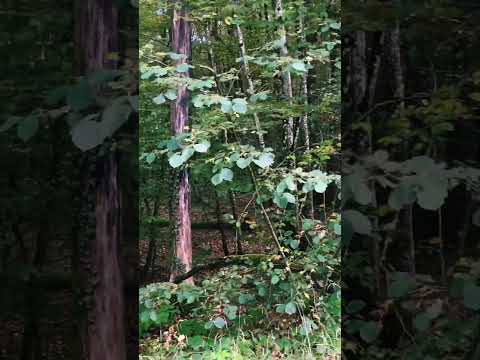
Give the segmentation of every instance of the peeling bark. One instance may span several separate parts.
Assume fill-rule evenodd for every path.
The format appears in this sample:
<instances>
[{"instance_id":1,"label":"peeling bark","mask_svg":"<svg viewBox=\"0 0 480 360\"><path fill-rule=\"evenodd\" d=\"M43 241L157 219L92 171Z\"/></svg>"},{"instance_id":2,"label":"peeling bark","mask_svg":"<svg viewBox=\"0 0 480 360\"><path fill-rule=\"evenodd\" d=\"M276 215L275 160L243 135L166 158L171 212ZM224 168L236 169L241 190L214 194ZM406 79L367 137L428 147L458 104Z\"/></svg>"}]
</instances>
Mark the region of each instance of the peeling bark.
<instances>
[{"instance_id":1,"label":"peeling bark","mask_svg":"<svg viewBox=\"0 0 480 360\"><path fill-rule=\"evenodd\" d=\"M174 248L174 255L178 262L175 266L172 273L172 279L181 273L188 272L192 266L192 244L191 231L190 208L190 188L188 172L185 168L179 172L178 189L174 189L178 194L176 206L176 217L177 223L176 236ZM191 30L190 25L186 19L187 13L184 2L174 2L174 6L173 13L171 33L172 51L176 53L186 55L186 59L180 59L175 62L177 66L188 61L191 51ZM171 106L171 125L173 134L179 134L185 132L189 124L188 113L188 108L189 94L186 86L180 86L177 91L177 97ZM193 278L189 278L184 281L193 284ZM180 76L189 77L189 71Z\"/></svg>"},{"instance_id":2,"label":"peeling bark","mask_svg":"<svg viewBox=\"0 0 480 360\"><path fill-rule=\"evenodd\" d=\"M275 0L275 12L276 18L278 22L278 33L280 38L279 40L281 44L280 51L280 56L284 57L288 57L287 39L287 35L283 17L284 16L283 5L281 0ZM286 70L282 74L283 90L284 94L288 99L290 105L292 105L293 92L291 75L290 71ZM285 125L286 129L286 143L289 149L292 149L294 144L295 140L294 124L293 117L289 117Z\"/></svg>"}]
</instances>

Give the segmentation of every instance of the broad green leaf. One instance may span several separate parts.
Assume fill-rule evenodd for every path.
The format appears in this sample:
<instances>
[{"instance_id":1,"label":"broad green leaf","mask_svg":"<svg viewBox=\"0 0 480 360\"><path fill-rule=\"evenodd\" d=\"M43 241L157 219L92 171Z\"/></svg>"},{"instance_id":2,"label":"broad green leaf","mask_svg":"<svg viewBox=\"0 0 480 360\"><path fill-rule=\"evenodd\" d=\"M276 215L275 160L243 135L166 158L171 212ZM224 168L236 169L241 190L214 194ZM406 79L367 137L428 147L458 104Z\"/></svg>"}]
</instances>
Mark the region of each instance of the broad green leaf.
<instances>
[{"instance_id":1,"label":"broad green leaf","mask_svg":"<svg viewBox=\"0 0 480 360\"><path fill-rule=\"evenodd\" d=\"M273 164L274 160L274 154L270 153L262 153L258 159L254 159L253 162L258 166L262 168L266 168Z\"/></svg>"},{"instance_id":2,"label":"broad green leaf","mask_svg":"<svg viewBox=\"0 0 480 360\"><path fill-rule=\"evenodd\" d=\"M214 326L219 329L221 329L225 327L226 325L226 321L221 317L217 317L213 322Z\"/></svg>"},{"instance_id":3,"label":"broad green leaf","mask_svg":"<svg viewBox=\"0 0 480 360\"><path fill-rule=\"evenodd\" d=\"M88 117L79 121L76 125L71 131L72 139L73 142L80 150L85 151L92 149L101 144L104 140L104 136L100 126L98 122L90 120L89 121Z\"/></svg>"},{"instance_id":4,"label":"broad green leaf","mask_svg":"<svg viewBox=\"0 0 480 360\"><path fill-rule=\"evenodd\" d=\"M231 113L232 111L232 104L229 100L225 100L221 102L221 111L224 113Z\"/></svg>"},{"instance_id":5,"label":"broad green leaf","mask_svg":"<svg viewBox=\"0 0 480 360\"><path fill-rule=\"evenodd\" d=\"M250 157L246 158L241 158L236 161L236 165L241 169L244 169L249 166L252 161L252 158Z\"/></svg>"},{"instance_id":6,"label":"broad green leaf","mask_svg":"<svg viewBox=\"0 0 480 360\"><path fill-rule=\"evenodd\" d=\"M285 312L290 315L292 315L296 313L297 312L297 308L295 304L296 303L290 302L285 305Z\"/></svg>"},{"instance_id":7,"label":"broad green leaf","mask_svg":"<svg viewBox=\"0 0 480 360\"><path fill-rule=\"evenodd\" d=\"M378 327L377 323L373 322L364 322L361 328L360 329L360 336L365 342L370 343L374 342L377 338L380 332L380 328Z\"/></svg>"},{"instance_id":8,"label":"broad green leaf","mask_svg":"<svg viewBox=\"0 0 480 360\"><path fill-rule=\"evenodd\" d=\"M181 64L176 67L176 71L180 73L183 73L188 71L190 67L189 66L188 64L184 63L182 64Z\"/></svg>"},{"instance_id":9,"label":"broad green leaf","mask_svg":"<svg viewBox=\"0 0 480 360\"><path fill-rule=\"evenodd\" d=\"M159 95L152 99L155 104L160 105L166 102L165 96L162 94Z\"/></svg>"},{"instance_id":10,"label":"broad green leaf","mask_svg":"<svg viewBox=\"0 0 480 360\"><path fill-rule=\"evenodd\" d=\"M228 181L232 181L233 179L233 174L232 170L231 170L227 168L223 168L220 173L221 176L223 180Z\"/></svg>"},{"instance_id":11,"label":"broad green leaf","mask_svg":"<svg viewBox=\"0 0 480 360\"><path fill-rule=\"evenodd\" d=\"M128 119L132 111L131 106L127 102L128 100L124 98L115 101L103 111L101 121L99 125L102 131L103 138L111 137Z\"/></svg>"},{"instance_id":12,"label":"broad green leaf","mask_svg":"<svg viewBox=\"0 0 480 360\"><path fill-rule=\"evenodd\" d=\"M365 308L366 304L363 300L351 300L346 307L346 312L350 314L358 313L360 311L364 308Z\"/></svg>"},{"instance_id":13,"label":"broad green leaf","mask_svg":"<svg viewBox=\"0 0 480 360\"><path fill-rule=\"evenodd\" d=\"M9 118L0 126L0 132L3 132L8 130L15 125L21 121L22 119L21 117L13 116Z\"/></svg>"},{"instance_id":14,"label":"broad green leaf","mask_svg":"<svg viewBox=\"0 0 480 360\"><path fill-rule=\"evenodd\" d=\"M360 234L368 235L371 233L372 227L371 223L368 217L356 210L347 210L342 212L342 222L347 222L351 224L352 229L356 232Z\"/></svg>"},{"instance_id":15,"label":"broad green leaf","mask_svg":"<svg viewBox=\"0 0 480 360\"><path fill-rule=\"evenodd\" d=\"M176 168L177 168L182 165L185 161L184 156L183 158L182 154L176 153L169 157L168 161L171 167Z\"/></svg>"},{"instance_id":16,"label":"broad green leaf","mask_svg":"<svg viewBox=\"0 0 480 360\"><path fill-rule=\"evenodd\" d=\"M278 283L280 281L280 277L277 275L273 275L271 279L271 283L274 285Z\"/></svg>"},{"instance_id":17,"label":"broad green leaf","mask_svg":"<svg viewBox=\"0 0 480 360\"><path fill-rule=\"evenodd\" d=\"M204 140L194 145L194 150L197 152L202 153L206 153L210 147L211 144L210 143L208 140Z\"/></svg>"},{"instance_id":18,"label":"broad green leaf","mask_svg":"<svg viewBox=\"0 0 480 360\"><path fill-rule=\"evenodd\" d=\"M24 141L25 142L27 141L34 136L37 131L39 127L39 121L38 117L34 116L30 116L25 118L18 124L17 131L18 137Z\"/></svg>"},{"instance_id":19,"label":"broad green leaf","mask_svg":"<svg viewBox=\"0 0 480 360\"><path fill-rule=\"evenodd\" d=\"M212 184L215 186L219 185L222 181L223 183L223 178L221 174L219 173L218 173L214 175L211 179Z\"/></svg>"},{"instance_id":20,"label":"broad green leaf","mask_svg":"<svg viewBox=\"0 0 480 360\"><path fill-rule=\"evenodd\" d=\"M291 65L294 70L301 72L306 72L307 70L305 66L305 63L301 62L295 62Z\"/></svg>"},{"instance_id":21,"label":"broad green leaf","mask_svg":"<svg viewBox=\"0 0 480 360\"><path fill-rule=\"evenodd\" d=\"M233 111L239 113L243 114L247 112L247 103L245 99L237 98L232 100L233 105L232 108Z\"/></svg>"},{"instance_id":22,"label":"broad green leaf","mask_svg":"<svg viewBox=\"0 0 480 360\"><path fill-rule=\"evenodd\" d=\"M475 283L469 282L465 284L463 293L463 297L464 305L468 308L476 311L480 309L480 286L476 285Z\"/></svg>"},{"instance_id":23,"label":"broad green leaf","mask_svg":"<svg viewBox=\"0 0 480 360\"><path fill-rule=\"evenodd\" d=\"M165 97L170 100L175 100L177 97L177 91L172 89L168 89L170 90L167 90L164 94Z\"/></svg>"},{"instance_id":24,"label":"broad green leaf","mask_svg":"<svg viewBox=\"0 0 480 360\"><path fill-rule=\"evenodd\" d=\"M148 164L152 164L155 161L156 157L155 153L149 153L146 157L145 159Z\"/></svg>"},{"instance_id":25,"label":"broad green leaf","mask_svg":"<svg viewBox=\"0 0 480 360\"><path fill-rule=\"evenodd\" d=\"M283 193L283 197L285 197L288 202L294 204L296 203L296 199L294 195L291 194L286 192L287 193Z\"/></svg>"}]
</instances>

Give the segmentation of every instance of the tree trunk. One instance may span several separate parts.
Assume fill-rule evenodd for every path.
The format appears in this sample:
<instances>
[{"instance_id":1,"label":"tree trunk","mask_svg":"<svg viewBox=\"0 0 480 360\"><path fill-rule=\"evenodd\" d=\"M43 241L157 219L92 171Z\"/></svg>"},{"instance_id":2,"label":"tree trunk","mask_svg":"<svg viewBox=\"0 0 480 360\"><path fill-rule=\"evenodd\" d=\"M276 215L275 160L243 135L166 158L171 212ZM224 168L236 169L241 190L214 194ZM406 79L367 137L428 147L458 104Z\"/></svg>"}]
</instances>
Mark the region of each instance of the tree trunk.
<instances>
[{"instance_id":1,"label":"tree trunk","mask_svg":"<svg viewBox=\"0 0 480 360\"><path fill-rule=\"evenodd\" d=\"M243 32L240 26L237 23L236 27L237 37L238 37L241 54L244 73L245 78L247 79L248 87L248 92L250 96L254 95L255 91L253 81L250 73L249 66ZM259 144L261 149L264 150L265 146L263 135L261 128L260 120L257 113L255 111L253 114L255 122L256 129L258 136Z\"/></svg>"},{"instance_id":2,"label":"tree trunk","mask_svg":"<svg viewBox=\"0 0 480 360\"><path fill-rule=\"evenodd\" d=\"M285 57L289 56L287 45L287 35L283 17L284 16L283 5L281 0L275 0L275 12L276 18L278 22L278 33L280 37L280 41L281 45L280 50L280 56ZM284 95L288 98L290 106L292 104L293 92L291 75L290 71L286 70L282 74L283 89ZM292 150L295 138L293 117L289 117L286 124L286 142L288 149Z\"/></svg>"},{"instance_id":3,"label":"tree trunk","mask_svg":"<svg viewBox=\"0 0 480 360\"><path fill-rule=\"evenodd\" d=\"M176 208L177 225L174 249L175 257L177 261L172 273L172 278L176 277L179 273L187 272L191 269L192 263L192 246L191 231L190 208L190 187L187 169L183 168L178 175L178 189L173 189L178 193ZM187 14L184 1L174 1L171 35L172 50L174 53L186 55L186 59L183 58L176 61L177 66L188 61L191 51L191 34L190 25L186 18ZM173 134L177 135L185 132L189 124L188 113L188 108L189 96L187 87L182 85L178 88L176 101L172 103L171 110L171 125ZM189 72L184 72L181 76L189 77ZM189 283L193 283L193 278L184 280Z\"/></svg>"},{"instance_id":4,"label":"tree trunk","mask_svg":"<svg viewBox=\"0 0 480 360\"><path fill-rule=\"evenodd\" d=\"M86 343L89 360L125 360L127 352L126 347L125 310L122 274L120 260L120 244L122 231L121 222L121 194L119 182L117 153L109 148L102 158L92 152L86 154L89 165L88 183L95 179L95 195L93 199L95 206L95 239L89 243L89 259L91 263L91 280L93 288L93 299L90 307ZM75 71L81 75L107 68L114 69L117 65L119 32L118 27L118 12L114 0L77 0L76 7L75 39L76 59Z\"/></svg>"}]
</instances>

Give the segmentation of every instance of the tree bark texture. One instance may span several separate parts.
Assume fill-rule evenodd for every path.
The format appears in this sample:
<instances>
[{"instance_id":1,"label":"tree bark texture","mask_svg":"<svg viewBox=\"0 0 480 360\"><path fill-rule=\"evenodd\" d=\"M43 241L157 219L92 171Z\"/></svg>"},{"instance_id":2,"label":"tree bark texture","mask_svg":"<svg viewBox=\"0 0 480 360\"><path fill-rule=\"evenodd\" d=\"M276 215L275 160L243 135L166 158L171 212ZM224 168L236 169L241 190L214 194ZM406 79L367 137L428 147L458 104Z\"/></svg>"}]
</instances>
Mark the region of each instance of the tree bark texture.
<instances>
[{"instance_id":1,"label":"tree bark texture","mask_svg":"<svg viewBox=\"0 0 480 360\"><path fill-rule=\"evenodd\" d=\"M178 189L173 190L177 191L176 212L176 218L177 222L176 233L176 237L174 247L174 254L176 261L172 274L172 278L176 276L180 273L187 272L191 269L192 263L192 240L191 236L190 201L190 188L188 172L185 167L178 173ZM186 18L187 14L184 3L175 1L173 12L171 32L172 52L185 55L185 57L176 61L177 66L181 64L186 63L191 53L191 28ZM173 134L177 135L186 131L189 124L188 111L189 94L186 86L182 85L177 90L177 96L171 107L171 126ZM181 76L188 77L190 72L184 72ZM193 283L193 278L188 278L186 282Z\"/></svg>"}]
</instances>

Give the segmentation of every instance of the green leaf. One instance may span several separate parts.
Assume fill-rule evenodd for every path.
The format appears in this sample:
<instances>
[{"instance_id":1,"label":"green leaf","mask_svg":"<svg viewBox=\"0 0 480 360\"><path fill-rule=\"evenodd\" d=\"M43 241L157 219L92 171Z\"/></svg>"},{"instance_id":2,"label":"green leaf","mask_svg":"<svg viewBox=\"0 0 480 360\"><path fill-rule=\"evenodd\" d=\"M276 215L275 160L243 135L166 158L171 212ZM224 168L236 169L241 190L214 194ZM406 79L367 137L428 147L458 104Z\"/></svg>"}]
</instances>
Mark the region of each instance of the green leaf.
<instances>
[{"instance_id":1,"label":"green leaf","mask_svg":"<svg viewBox=\"0 0 480 360\"><path fill-rule=\"evenodd\" d=\"M407 275L408 274L398 273L393 280L390 285L388 290L390 297L396 298L400 298L406 296L409 292L415 288L416 284L415 280Z\"/></svg>"},{"instance_id":2,"label":"green leaf","mask_svg":"<svg viewBox=\"0 0 480 360\"><path fill-rule=\"evenodd\" d=\"M350 314L358 313L360 311L366 306L366 303L362 300L351 300L346 307L346 312Z\"/></svg>"},{"instance_id":3,"label":"green leaf","mask_svg":"<svg viewBox=\"0 0 480 360\"><path fill-rule=\"evenodd\" d=\"M227 323L226 322L222 317L217 317L213 322L213 324L216 328L221 329L225 327Z\"/></svg>"},{"instance_id":4,"label":"green leaf","mask_svg":"<svg viewBox=\"0 0 480 360\"><path fill-rule=\"evenodd\" d=\"M476 311L480 309L480 287L475 284L471 282L468 283L464 285L463 297L464 305L468 308Z\"/></svg>"},{"instance_id":5,"label":"green leaf","mask_svg":"<svg viewBox=\"0 0 480 360\"><path fill-rule=\"evenodd\" d=\"M152 164L155 161L156 157L155 153L149 153L146 158L147 159L145 159L148 164Z\"/></svg>"},{"instance_id":6,"label":"green leaf","mask_svg":"<svg viewBox=\"0 0 480 360\"><path fill-rule=\"evenodd\" d=\"M300 241L298 240L291 240L289 243L290 247L295 250L296 249L299 247L300 243Z\"/></svg>"},{"instance_id":7,"label":"green leaf","mask_svg":"<svg viewBox=\"0 0 480 360\"><path fill-rule=\"evenodd\" d=\"M283 193L283 197L285 197L285 198L288 202L289 203L295 204L296 203L296 199L294 195L291 194L286 192L287 193Z\"/></svg>"},{"instance_id":8,"label":"green leaf","mask_svg":"<svg viewBox=\"0 0 480 360\"><path fill-rule=\"evenodd\" d=\"M183 158L182 154L176 153L169 157L168 161L171 167L176 168L177 168L182 165L185 161L184 156Z\"/></svg>"},{"instance_id":9,"label":"green leaf","mask_svg":"<svg viewBox=\"0 0 480 360\"><path fill-rule=\"evenodd\" d=\"M368 217L356 210L347 210L342 212L342 220L351 224L352 229L356 232L360 234L369 235L372 230L372 226L370 221Z\"/></svg>"},{"instance_id":10,"label":"green leaf","mask_svg":"<svg viewBox=\"0 0 480 360\"><path fill-rule=\"evenodd\" d=\"M159 95L152 99L155 104L160 105L166 102L165 96L162 94Z\"/></svg>"},{"instance_id":11,"label":"green leaf","mask_svg":"<svg viewBox=\"0 0 480 360\"><path fill-rule=\"evenodd\" d=\"M283 209L284 209L288 206L288 202L287 198L283 196L283 193L278 193L277 191L274 195L273 202L279 207Z\"/></svg>"},{"instance_id":12,"label":"green leaf","mask_svg":"<svg viewBox=\"0 0 480 360\"><path fill-rule=\"evenodd\" d=\"M480 226L480 209L478 209L472 216L472 223L476 226Z\"/></svg>"},{"instance_id":13,"label":"green leaf","mask_svg":"<svg viewBox=\"0 0 480 360\"><path fill-rule=\"evenodd\" d=\"M375 322L364 322L361 328L360 329L360 337L365 341L368 343L371 343L376 340L380 332L380 328L378 326Z\"/></svg>"},{"instance_id":14,"label":"green leaf","mask_svg":"<svg viewBox=\"0 0 480 360\"><path fill-rule=\"evenodd\" d=\"M99 124L104 138L110 137L128 120L132 110L131 106L127 102L127 98L122 98L115 101L103 111L101 122Z\"/></svg>"},{"instance_id":15,"label":"green leaf","mask_svg":"<svg viewBox=\"0 0 480 360\"><path fill-rule=\"evenodd\" d=\"M170 90L167 90L164 94L165 97L170 100L175 100L177 97L177 91L172 89L168 89Z\"/></svg>"},{"instance_id":16,"label":"green leaf","mask_svg":"<svg viewBox=\"0 0 480 360\"><path fill-rule=\"evenodd\" d=\"M192 337L189 337L188 340L188 344L192 349L196 351L200 349L203 345L203 339L200 335L196 335Z\"/></svg>"},{"instance_id":17,"label":"green leaf","mask_svg":"<svg viewBox=\"0 0 480 360\"><path fill-rule=\"evenodd\" d=\"M212 184L215 186L216 186L223 182L223 178L221 174L219 173L218 173L214 175L211 179Z\"/></svg>"},{"instance_id":18,"label":"green leaf","mask_svg":"<svg viewBox=\"0 0 480 360\"><path fill-rule=\"evenodd\" d=\"M194 150L197 152L202 153L206 153L210 147L211 145L209 141L208 140L204 140L194 145Z\"/></svg>"},{"instance_id":19,"label":"green leaf","mask_svg":"<svg viewBox=\"0 0 480 360\"><path fill-rule=\"evenodd\" d=\"M271 283L274 285L278 283L280 281L280 277L277 275L273 275L271 279Z\"/></svg>"},{"instance_id":20,"label":"green leaf","mask_svg":"<svg viewBox=\"0 0 480 360\"><path fill-rule=\"evenodd\" d=\"M285 312L290 315L292 315L296 313L297 312L297 308L295 304L296 303L290 302L285 305Z\"/></svg>"},{"instance_id":21,"label":"green leaf","mask_svg":"<svg viewBox=\"0 0 480 360\"><path fill-rule=\"evenodd\" d=\"M19 123L17 130L18 137L24 141L25 142L27 141L34 136L37 131L39 127L39 121L37 117L35 116L29 116Z\"/></svg>"},{"instance_id":22,"label":"green leaf","mask_svg":"<svg viewBox=\"0 0 480 360\"><path fill-rule=\"evenodd\" d=\"M193 146L189 146L185 148L182 151L181 155L183 159L183 162L185 162L192 157L195 152L193 148Z\"/></svg>"},{"instance_id":23,"label":"green leaf","mask_svg":"<svg viewBox=\"0 0 480 360\"><path fill-rule=\"evenodd\" d=\"M233 305L227 305L224 309L225 314L228 318L229 320L233 320L237 318L237 315L238 307Z\"/></svg>"},{"instance_id":24,"label":"green leaf","mask_svg":"<svg viewBox=\"0 0 480 360\"><path fill-rule=\"evenodd\" d=\"M258 159L254 159L253 162L258 166L262 168L266 168L273 164L274 160L274 154L270 153L262 153Z\"/></svg>"},{"instance_id":25,"label":"green leaf","mask_svg":"<svg viewBox=\"0 0 480 360\"><path fill-rule=\"evenodd\" d=\"M246 158L241 158L236 161L236 165L241 169L244 169L248 167L252 161L252 158L250 157Z\"/></svg>"},{"instance_id":26,"label":"green leaf","mask_svg":"<svg viewBox=\"0 0 480 360\"><path fill-rule=\"evenodd\" d=\"M188 71L190 67L189 66L188 64L184 63L182 64L181 64L176 67L176 71L180 73L183 73Z\"/></svg>"},{"instance_id":27,"label":"green leaf","mask_svg":"<svg viewBox=\"0 0 480 360\"><path fill-rule=\"evenodd\" d=\"M221 102L221 111L224 113L231 113L233 108L232 109L232 105L231 101L227 100L225 100Z\"/></svg>"},{"instance_id":28,"label":"green leaf","mask_svg":"<svg viewBox=\"0 0 480 360\"><path fill-rule=\"evenodd\" d=\"M172 52L168 53L168 55L172 60L176 61L184 59L187 59L187 55L183 54L175 53Z\"/></svg>"},{"instance_id":29,"label":"green leaf","mask_svg":"<svg viewBox=\"0 0 480 360\"><path fill-rule=\"evenodd\" d=\"M232 104L233 102L232 110L235 112L243 114L247 112L247 103L245 99L237 98L235 99L233 99Z\"/></svg>"},{"instance_id":30,"label":"green leaf","mask_svg":"<svg viewBox=\"0 0 480 360\"><path fill-rule=\"evenodd\" d=\"M72 139L73 143L82 151L86 151L96 147L102 143L104 139L103 133L100 127L98 122L90 120L90 117L86 117L78 122L71 131Z\"/></svg>"},{"instance_id":31,"label":"green leaf","mask_svg":"<svg viewBox=\"0 0 480 360\"><path fill-rule=\"evenodd\" d=\"M415 329L419 332L426 332L430 327L432 319L430 315L427 313L420 313L415 316L414 321L414 325Z\"/></svg>"},{"instance_id":32,"label":"green leaf","mask_svg":"<svg viewBox=\"0 0 480 360\"><path fill-rule=\"evenodd\" d=\"M66 96L66 101L69 106L75 111L79 111L83 110L87 108L94 103L95 98L92 90L90 86L86 80L82 80L77 84L68 88Z\"/></svg>"},{"instance_id":33,"label":"green leaf","mask_svg":"<svg viewBox=\"0 0 480 360\"><path fill-rule=\"evenodd\" d=\"M223 168L220 173L220 177L221 176L223 180L228 181L232 181L233 179L233 174L232 170L231 170L227 168Z\"/></svg>"},{"instance_id":34,"label":"green leaf","mask_svg":"<svg viewBox=\"0 0 480 360\"><path fill-rule=\"evenodd\" d=\"M306 72L307 70L305 66L305 63L301 62L295 62L291 65L294 70L301 72Z\"/></svg>"},{"instance_id":35,"label":"green leaf","mask_svg":"<svg viewBox=\"0 0 480 360\"><path fill-rule=\"evenodd\" d=\"M339 30L341 28L341 24L338 22L334 22L330 24L330 28L337 30Z\"/></svg>"},{"instance_id":36,"label":"green leaf","mask_svg":"<svg viewBox=\"0 0 480 360\"><path fill-rule=\"evenodd\" d=\"M3 132L8 130L22 120L22 118L21 117L13 116L9 118L0 126L0 132Z\"/></svg>"}]
</instances>

